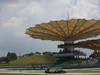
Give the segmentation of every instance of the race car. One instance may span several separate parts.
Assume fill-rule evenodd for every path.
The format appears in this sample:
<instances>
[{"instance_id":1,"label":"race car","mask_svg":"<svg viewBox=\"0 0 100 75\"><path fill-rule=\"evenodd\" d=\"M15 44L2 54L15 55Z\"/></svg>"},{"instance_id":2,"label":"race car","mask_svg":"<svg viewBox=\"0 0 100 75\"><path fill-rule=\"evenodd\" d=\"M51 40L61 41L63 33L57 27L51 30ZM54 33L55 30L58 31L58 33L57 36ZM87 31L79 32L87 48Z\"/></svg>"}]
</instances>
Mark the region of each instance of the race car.
<instances>
[{"instance_id":1,"label":"race car","mask_svg":"<svg viewBox=\"0 0 100 75\"><path fill-rule=\"evenodd\" d=\"M44 71L46 72L44 73L66 73L66 71L62 70L52 69L48 69Z\"/></svg>"}]
</instances>

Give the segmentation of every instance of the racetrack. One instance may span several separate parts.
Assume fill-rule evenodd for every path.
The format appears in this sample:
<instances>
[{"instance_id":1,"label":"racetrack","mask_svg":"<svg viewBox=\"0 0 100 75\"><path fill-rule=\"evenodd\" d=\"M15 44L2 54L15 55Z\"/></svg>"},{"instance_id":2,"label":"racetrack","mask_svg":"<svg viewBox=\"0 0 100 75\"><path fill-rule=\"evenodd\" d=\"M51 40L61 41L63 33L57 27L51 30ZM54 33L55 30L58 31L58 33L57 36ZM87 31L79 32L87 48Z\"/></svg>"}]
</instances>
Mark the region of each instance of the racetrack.
<instances>
[{"instance_id":1,"label":"racetrack","mask_svg":"<svg viewBox=\"0 0 100 75\"><path fill-rule=\"evenodd\" d=\"M87 68L89 69L66 69L64 70L68 73L60 73L59 75L100 75L100 68L97 68L93 69L95 68L91 69ZM4 69L0 69L0 74L28 74L32 75L30 74L37 75L51 75L49 74L47 74L43 71L45 70L12 70ZM54 75L58 75L58 74L57 72L56 74L51 74Z\"/></svg>"}]
</instances>

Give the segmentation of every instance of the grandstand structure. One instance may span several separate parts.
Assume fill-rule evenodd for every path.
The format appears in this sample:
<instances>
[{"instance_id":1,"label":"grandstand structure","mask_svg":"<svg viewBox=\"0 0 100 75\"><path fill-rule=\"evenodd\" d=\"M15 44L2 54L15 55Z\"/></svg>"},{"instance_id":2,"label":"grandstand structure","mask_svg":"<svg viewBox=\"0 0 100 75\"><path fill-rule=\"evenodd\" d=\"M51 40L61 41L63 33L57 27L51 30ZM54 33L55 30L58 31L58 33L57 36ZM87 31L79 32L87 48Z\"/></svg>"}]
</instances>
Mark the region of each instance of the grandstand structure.
<instances>
[{"instance_id":1,"label":"grandstand structure","mask_svg":"<svg viewBox=\"0 0 100 75\"><path fill-rule=\"evenodd\" d=\"M75 47L86 48L91 49L95 51L95 52L99 52L100 48L100 39L95 39L97 40L91 40L80 42L79 42L75 44L77 46Z\"/></svg>"},{"instance_id":2,"label":"grandstand structure","mask_svg":"<svg viewBox=\"0 0 100 75\"><path fill-rule=\"evenodd\" d=\"M66 58L70 59L69 58L73 59L74 58L74 54L73 52L76 47L83 48L87 48L91 49L95 51L99 51L100 49L100 41L99 39L95 40L84 41L82 42L75 43L75 41L76 41L89 38L95 37L100 35L100 20L96 20L92 19L93 20L79 19L72 19L68 20L65 20L51 21L47 23L44 23L38 24L33 27L31 27L26 30L26 34L27 34L31 37L37 39L46 40L57 41L61 41L64 43L59 45L58 44L58 48L63 48L63 54L61 56L63 56L61 57L66 56L65 60ZM66 55L64 55L65 52Z\"/></svg>"}]
</instances>

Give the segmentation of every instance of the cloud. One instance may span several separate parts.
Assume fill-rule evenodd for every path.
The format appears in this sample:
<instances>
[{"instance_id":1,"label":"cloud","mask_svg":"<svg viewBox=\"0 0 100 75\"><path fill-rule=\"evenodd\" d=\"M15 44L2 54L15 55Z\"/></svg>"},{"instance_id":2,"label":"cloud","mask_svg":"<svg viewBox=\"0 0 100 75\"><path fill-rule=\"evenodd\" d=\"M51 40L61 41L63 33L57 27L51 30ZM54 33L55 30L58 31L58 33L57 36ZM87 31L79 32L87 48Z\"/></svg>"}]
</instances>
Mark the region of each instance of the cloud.
<instances>
[{"instance_id":1,"label":"cloud","mask_svg":"<svg viewBox=\"0 0 100 75\"><path fill-rule=\"evenodd\" d=\"M100 10L99 6L100 7L98 3L99 3L99 0L77 0L77 4L70 9L70 14L71 18L80 18L93 19L100 19L100 14L99 16L100 11L99 8Z\"/></svg>"},{"instance_id":2,"label":"cloud","mask_svg":"<svg viewBox=\"0 0 100 75\"><path fill-rule=\"evenodd\" d=\"M50 1L42 0L43 1L39 0L35 1L37 0L31 0L28 2L27 0L23 1L23 0L22 1L18 0L19 1L12 2L12 5L9 1L8 4L4 6L1 12L1 15L0 15L2 19L1 18L2 22L2 25L6 27L13 26L17 27L17 26L25 24L23 23L30 20L31 19L32 19L34 20L30 22L35 22L32 24L39 23L52 20L63 19L67 19L68 14L70 18L85 18L89 19L93 18L96 19L100 19L99 12L100 12L99 7L99 0L52 0ZM6 2L7 1L4 1L4 5ZM11 1L13 0L8 0Z\"/></svg>"}]
</instances>

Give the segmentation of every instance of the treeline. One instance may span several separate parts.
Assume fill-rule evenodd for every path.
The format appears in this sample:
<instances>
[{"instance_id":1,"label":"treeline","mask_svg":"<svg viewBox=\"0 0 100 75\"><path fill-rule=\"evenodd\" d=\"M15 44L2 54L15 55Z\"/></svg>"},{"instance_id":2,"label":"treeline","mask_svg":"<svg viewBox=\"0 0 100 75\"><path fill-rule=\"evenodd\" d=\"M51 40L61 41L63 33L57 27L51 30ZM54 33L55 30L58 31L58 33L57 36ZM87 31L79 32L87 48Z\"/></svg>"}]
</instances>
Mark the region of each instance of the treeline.
<instances>
[{"instance_id":1,"label":"treeline","mask_svg":"<svg viewBox=\"0 0 100 75\"><path fill-rule=\"evenodd\" d=\"M16 53L13 53L9 52L8 51L7 56L3 57L0 57L0 63L5 64L5 63L9 63L9 62L17 59L17 57Z\"/></svg>"},{"instance_id":2,"label":"treeline","mask_svg":"<svg viewBox=\"0 0 100 75\"><path fill-rule=\"evenodd\" d=\"M39 52L34 52L36 53L31 52L31 53L24 54L23 56L27 56L38 55L50 55L51 56L58 53L59 52L41 52L43 53Z\"/></svg>"}]
</instances>

